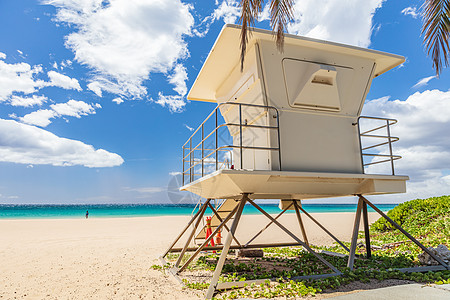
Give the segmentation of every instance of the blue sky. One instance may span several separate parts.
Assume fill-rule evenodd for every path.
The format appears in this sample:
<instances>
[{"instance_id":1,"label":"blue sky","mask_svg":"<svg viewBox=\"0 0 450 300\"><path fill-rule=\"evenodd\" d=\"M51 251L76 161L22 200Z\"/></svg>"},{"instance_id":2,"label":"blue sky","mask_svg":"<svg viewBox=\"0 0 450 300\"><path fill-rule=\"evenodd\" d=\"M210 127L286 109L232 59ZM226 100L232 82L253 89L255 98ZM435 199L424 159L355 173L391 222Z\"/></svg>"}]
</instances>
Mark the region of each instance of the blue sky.
<instances>
[{"instance_id":1,"label":"blue sky","mask_svg":"<svg viewBox=\"0 0 450 300\"><path fill-rule=\"evenodd\" d=\"M187 101L185 97L223 25L227 23L236 23L239 12L236 1L124 0L107 1L95 0L1 0L0 5L0 203L144 203L171 202L166 189L173 175L181 170L181 146L196 127L213 108L214 104ZM382 202L395 202L420 197L450 194L450 71L446 68L437 79L431 61L422 47L420 9L422 1L379 0L302 0L295 3L295 19L288 28L290 33L341 42L403 55L407 60L402 66L377 78L373 82L364 111L367 115L399 118L395 134L401 138L393 150L404 157L397 164L397 173L411 176L407 194L374 198ZM255 26L268 29L266 9Z\"/></svg>"}]
</instances>

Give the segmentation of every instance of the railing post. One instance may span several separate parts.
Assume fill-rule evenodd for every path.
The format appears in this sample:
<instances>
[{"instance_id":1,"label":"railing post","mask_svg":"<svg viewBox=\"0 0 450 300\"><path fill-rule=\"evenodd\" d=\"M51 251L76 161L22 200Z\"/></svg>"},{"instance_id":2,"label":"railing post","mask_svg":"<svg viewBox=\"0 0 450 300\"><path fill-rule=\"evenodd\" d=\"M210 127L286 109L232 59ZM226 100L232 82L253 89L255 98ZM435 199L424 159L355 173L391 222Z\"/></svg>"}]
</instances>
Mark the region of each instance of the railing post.
<instances>
[{"instance_id":1,"label":"railing post","mask_svg":"<svg viewBox=\"0 0 450 300\"><path fill-rule=\"evenodd\" d=\"M362 174L365 174L364 158L362 142L361 136L360 125L360 121L361 117L358 117L357 122L358 135L359 139L360 152L361 156L361 160Z\"/></svg>"},{"instance_id":2,"label":"railing post","mask_svg":"<svg viewBox=\"0 0 450 300\"><path fill-rule=\"evenodd\" d=\"M216 172L218 169L218 115L217 113L219 106L218 106L215 111L215 162Z\"/></svg>"},{"instance_id":3,"label":"railing post","mask_svg":"<svg viewBox=\"0 0 450 300\"><path fill-rule=\"evenodd\" d=\"M390 157L392 173L392 175L395 175L394 167L393 156L392 146L390 130L390 125L389 120L386 120L387 124L387 133L389 145Z\"/></svg>"},{"instance_id":4,"label":"railing post","mask_svg":"<svg viewBox=\"0 0 450 300\"><path fill-rule=\"evenodd\" d=\"M204 175L204 124L203 122L201 132L202 136L202 140L201 145L202 149L201 150L201 169L202 167L201 174L202 178Z\"/></svg>"},{"instance_id":5,"label":"railing post","mask_svg":"<svg viewBox=\"0 0 450 300\"><path fill-rule=\"evenodd\" d=\"M183 144L182 150L183 154L182 155L182 166L183 164L182 169L182 184L184 187L184 183L185 169L185 149Z\"/></svg>"},{"instance_id":6,"label":"railing post","mask_svg":"<svg viewBox=\"0 0 450 300\"><path fill-rule=\"evenodd\" d=\"M282 164L281 155L281 143L279 123L279 113L277 109L276 108L277 123L277 127L278 145L279 163L279 171L282 171L282 167L281 162ZM270 123L269 124L270 126Z\"/></svg>"},{"instance_id":7,"label":"railing post","mask_svg":"<svg viewBox=\"0 0 450 300\"><path fill-rule=\"evenodd\" d=\"M243 167L243 148L242 143L243 139L242 134L242 105L243 104L239 103L239 118L240 136L240 168L242 171Z\"/></svg>"},{"instance_id":8,"label":"railing post","mask_svg":"<svg viewBox=\"0 0 450 300\"><path fill-rule=\"evenodd\" d=\"M192 137L190 140L190 165L189 163L190 169L189 168L190 172L190 182L189 180L190 184L193 180L192 173L193 153L192 150Z\"/></svg>"}]
</instances>

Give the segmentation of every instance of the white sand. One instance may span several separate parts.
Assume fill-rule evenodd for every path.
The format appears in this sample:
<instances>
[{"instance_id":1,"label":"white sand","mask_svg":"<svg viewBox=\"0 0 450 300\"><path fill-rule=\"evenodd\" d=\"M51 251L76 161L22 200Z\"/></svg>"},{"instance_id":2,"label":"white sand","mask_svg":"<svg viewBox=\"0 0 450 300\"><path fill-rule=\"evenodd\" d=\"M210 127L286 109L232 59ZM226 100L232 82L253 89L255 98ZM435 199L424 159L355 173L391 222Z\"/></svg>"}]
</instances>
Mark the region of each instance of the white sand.
<instances>
[{"instance_id":1,"label":"white sand","mask_svg":"<svg viewBox=\"0 0 450 300\"><path fill-rule=\"evenodd\" d=\"M205 293L181 288L172 278L149 268L154 264L159 264L158 258L171 243L188 221L189 217L174 216L162 217L84 219L0 220L0 298L5 299L21 298L38 299L197 299ZM339 238L346 241L350 240L353 223L354 213L321 213L312 215ZM244 216L237 236L243 243L269 221L263 216ZM307 218L305 224L310 244L331 244L332 240ZM292 241L273 226L254 242L281 241ZM281 218L281 222L301 237L294 213ZM377 215L369 213L370 221L377 220Z\"/></svg>"}]
</instances>

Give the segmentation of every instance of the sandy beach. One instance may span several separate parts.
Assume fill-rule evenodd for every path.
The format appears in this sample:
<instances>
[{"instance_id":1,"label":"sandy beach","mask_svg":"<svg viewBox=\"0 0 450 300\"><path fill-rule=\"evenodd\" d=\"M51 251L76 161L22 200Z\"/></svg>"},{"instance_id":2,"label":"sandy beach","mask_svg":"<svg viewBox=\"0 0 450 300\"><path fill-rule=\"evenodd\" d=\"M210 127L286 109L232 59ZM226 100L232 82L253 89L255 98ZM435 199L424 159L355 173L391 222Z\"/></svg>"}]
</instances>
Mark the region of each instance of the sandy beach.
<instances>
[{"instance_id":1,"label":"sandy beach","mask_svg":"<svg viewBox=\"0 0 450 300\"><path fill-rule=\"evenodd\" d=\"M205 292L183 289L170 277L150 268L154 264L159 264L158 257L169 245L189 220L189 216L172 216L166 217L114 218L66 219L0 220L0 298L5 299L23 298L30 299L199 299ZM311 214L340 239L346 241L350 240L354 217L354 213L319 213ZM262 215L244 215L236 236L243 240L249 238L268 222ZM330 245L334 241L308 219L304 220L310 243L318 245ZM278 241L292 241L283 233L273 226L254 242ZM280 218L282 223L301 237L294 213ZM370 223L379 217L374 213L369 213Z\"/></svg>"}]
</instances>

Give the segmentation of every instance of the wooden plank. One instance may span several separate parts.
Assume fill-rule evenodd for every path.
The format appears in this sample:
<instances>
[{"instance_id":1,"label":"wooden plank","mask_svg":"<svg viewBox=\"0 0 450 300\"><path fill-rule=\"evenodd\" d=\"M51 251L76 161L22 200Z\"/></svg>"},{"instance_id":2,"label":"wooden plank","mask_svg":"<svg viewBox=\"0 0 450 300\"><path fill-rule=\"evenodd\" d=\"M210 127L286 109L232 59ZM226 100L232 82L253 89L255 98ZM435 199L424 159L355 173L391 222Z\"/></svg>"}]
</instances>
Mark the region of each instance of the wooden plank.
<instances>
[{"instance_id":1,"label":"wooden plank","mask_svg":"<svg viewBox=\"0 0 450 300\"><path fill-rule=\"evenodd\" d=\"M331 256L339 257L344 258L349 256L346 254L338 253L330 251L323 250L319 252L322 254L325 254Z\"/></svg>"},{"instance_id":2,"label":"wooden plank","mask_svg":"<svg viewBox=\"0 0 450 300\"><path fill-rule=\"evenodd\" d=\"M258 279L254 280L238 281L230 282L226 282L218 283L216 286L216 290L221 290L235 288L235 287L238 288L244 287L245 285L249 285L254 284L259 285L266 282L265 281L268 279ZM270 279L271 281L273 280L271 279Z\"/></svg>"},{"instance_id":3,"label":"wooden plank","mask_svg":"<svg viewBox=\"0 0 450 300\"><path fill-rule=\"evenodd\" d=\"M271 278L269 279L262 279L250 280L240 281L228 282L218 283L216 287L216 290L221 290L225 289L238 288L244 287L245 285L249 285L254 284L259 285L266 282L268 280L272 282L278 282L278 278ZM292 280L305 280L314 279L312 280L327 278L342 275L339 273L331 273L327 274L322 274L312 275L298 276L290 278Z\"/></svg>"},{"instance_id":4,"label":"wooden plank","mask_svg":"<svg viewBox=\"0 0 450 300\"><path fill-rule=\"evenodd\" d=\"M161 257L160 255L159 260L162 266L165 266L167 263L162 255Z\"/></svg>"},{"instance_id":5,"label":"wooden plank","mask_svg":"<svg viewBox=\"0 0 450 300\"><path fill-rule=\"evenodd\" d=\"M299 276L293 277L290 279L297 280L306 280L313 279L313 280L325 278L331 277L338 276L342 275L342 273L329 273L327 274L323 274L311 275Z\"/></svg>"},{"instance_id":6,"label":"wooden plank","mask_svg":"<svg viewBox=\"0 0 450 300\"><path fill-rule=\"evenodd\" d=\"M273 248L286 247L297 246L301 246L299 243L295 242L291 242L289 243L271 243L251 244L247 246L232 245L231 244L230 249L240 249L247 248L245 249L258 248ZM213 246L215 247L207 246L209 247L205 247L201 250L207 251L220 250L222 250L223 246ZM170 252L171 253L175 253L179 252L184 248L172 248ZM195 251L199 248L197 247L190 247L185 251Z\"/></svg>"},{"instance_id":7,"label":"wooden plank","mask_svg":"<svg viewBox=\"0 0 450 300\"><path fill-rule=\"evenodd\" d=\"M421 272L438 271L442 271L447 269L445 267L440 265L435 265L437 266L423 266L407 268L402 268L394 269L404 273Z\"/></svg>"},{"instance_id":8,"label":"wooden plank","mask_svg":"<svg viewBox=\"0 0 450 300\"><path fill-rule=\"evenodd\" d=\"M177 268L175 267L168 270L169 275L171 275L171 277L175 279L179 284L184 285L183 281L181 279L177 274Z\"/></svg>"}]
</instances>

